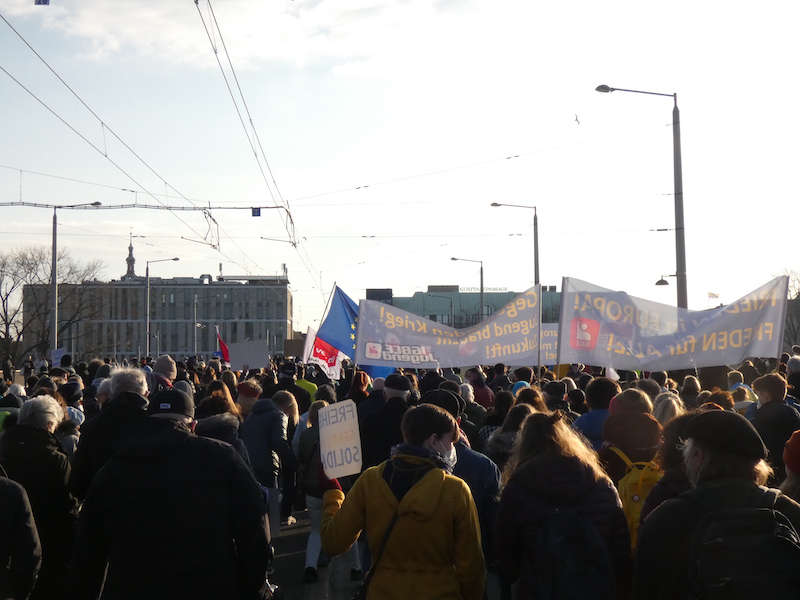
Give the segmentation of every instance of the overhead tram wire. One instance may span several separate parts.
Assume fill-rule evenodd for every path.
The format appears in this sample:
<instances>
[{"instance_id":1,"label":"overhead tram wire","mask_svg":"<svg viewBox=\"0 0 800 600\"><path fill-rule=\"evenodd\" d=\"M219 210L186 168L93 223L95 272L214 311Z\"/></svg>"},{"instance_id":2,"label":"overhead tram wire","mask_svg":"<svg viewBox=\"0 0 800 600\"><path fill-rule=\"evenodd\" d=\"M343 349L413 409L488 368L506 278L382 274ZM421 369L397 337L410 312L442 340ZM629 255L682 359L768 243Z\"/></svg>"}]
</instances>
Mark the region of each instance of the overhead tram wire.
<instances>
[{"instance_id":1,"label":"overhead tram wire","mask_svg":"<svg viewBox=\"0 0 800 600\"><path fill-rule=\"evenodd\" d=\"M74 127L52 108L19 80L4 67L0 64L0 70L4 73L22 89L40 104L71 131L97 152L103 156L116 168L144 192L155 200L160 204L166 206L141 183L118 163L113 159L106 155L100 148ZM194 233L200 237L203 237L196 229L176 214L172 214Z\"/></svg>"},{"instance_id":2,"label":"overhead tram wire","mask_svg":"<svg viewBox=\"0 0 800 600\"><path fill-rule=\"evenodd\" d=\"M112 135L157 178L164 184L165 188L171 189L183 199L193 205L194 201L181 192L171 184L162 176L141 156L112 128L87 103L42 56L8 20L0 11L0 17L6 24L29 49L70 92L100 124L103 133L104 145L103 151L81 134L5 69L2 70L27 92L58 118L74 132L108 160L146 193L159 203L163 204L156 196L136 180L108 156L105 135L106 130ZM205 243L230 260L231 259L221 252L218 234L216 244L208 240L182 219L173 213L173 215L197 235L201 237ZM258 267L258 263L249 257L239 245L234 242L245 257ZM206 208L204 215L207 221L213 218Z\"/></svg>"},{"instance_id":3,"label":"overhead tram wire","mask_svg":"<svg viewBox=\"0 0 800 600\"><path fill-rule=\"evenodd\" d=\"M246 99L242 90L233 64L213 7L211 0L207 0L208 5L218 34L222 45L233 77L242 100L243 105L252 129L262 157L279 199L286 207L290 219L291 217L291 209L288 201L284 199L271 168L250 112Z\"/></svg>"},{"instance_id":4,"label":"overhead tram wire","mask_svg":"<svg viewBox=\"0 0 800 600\"><path fill-rule=\"evenodd\" d=\"M93 206L89 205L73 206L65 206L60 208L68 210L108 210L131 209L162 210L177 211L204 211L208 209L198 206L175 206L136 204L120 204L118 205L109 205ZM16 201L0 202L0 207L11 206L16 206L38 208L53 208L52 204L38 202ZM218 247L210 246L225 259L249 271L247 266L226 254ZM208 243L181 236L158 236L152 235L146 237L154 237L185 240L202 244L208 246ZM265 207L257 207L241 206L239 207L224 207L225 210L250 210L254 208L263 208L267 209L280 208L271 206ZM102 234L98 233L84 234L71 233L70 235L81 235L85 237L95 236L118 237L114 234ZM34 236L35 233L28 233Z\"/></svg>"},{"instance_id":5,"label":"overhead tram wire","mask_svg":"<svg viewBox=\"0 0 800 600\"><path fill-rule=\"evenodd\" d=\"M309 254L304 248L306 255L304 258L297 240L294 222L288 202L284 199L270 166L259 137L231 59L222 32L210 1L208 0L209 9L235 83L253 133L252 137L249 133L226 72L219 57L219 53L199 4L199 0L195 0L196 9L210 44L220 71L242 127L263 179L271 198L277 204L276 193L286 213L286 219L284 225L291 244L304 267L314 282L313 265ZM275 188L274 194L264 171L265 165ZM263 167L253 142L254 138L259 147L264 164ZM324 291L320 288L319 293L324 299Z\"/></svg>"},{"instance_id":6,"label":"overhead tram wire","mask_svg":"<svg viewBox=\"0 0 800 600\"><path fill-rule=\"evenodd\" d=\"M0 11L0 17L6 24L29 49L66 88L79 102L100 124L104 131L107 131L135 157L158 179L166 186L170 188L188 202L193 203L189 198L185 196L173 186L162 176L140 155L111 127L100 117L97 113L64 79L41 55L13 25L8 20ZM107 153L96 148L99 153L107 157Z\"/></svg>"}]
</instances>

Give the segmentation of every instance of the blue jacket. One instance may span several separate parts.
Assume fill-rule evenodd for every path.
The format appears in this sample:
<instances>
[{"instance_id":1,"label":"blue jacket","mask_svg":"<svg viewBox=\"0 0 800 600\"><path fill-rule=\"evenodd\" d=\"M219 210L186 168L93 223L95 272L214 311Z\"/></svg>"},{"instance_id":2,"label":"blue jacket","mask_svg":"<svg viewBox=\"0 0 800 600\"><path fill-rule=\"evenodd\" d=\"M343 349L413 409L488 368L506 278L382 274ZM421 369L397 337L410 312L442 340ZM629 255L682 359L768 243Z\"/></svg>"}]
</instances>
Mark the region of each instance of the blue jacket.
<instances>
[{"instance_id":1,"label":"blue jacket","mask_svg":"<svg viewBox=\"0 0 800 600\"><path fill-rule=\"evenodd\" d=\"M457 461L452 474L459 477L468 485L475 503L481 528L482 545L486 554L487 550L492 547L489 539L493 530L493 524L499 499L500 477L500 472L497 466L488 457L473 450L466 445L463 440L459 440L455 445Z\"/></svg>"},{"instance_id":2,"label":"blue jacket","mask_svg":"<svg viewBox=\"0 0 800 600\"><path fill-rule=\"evenodd\" d=\"M591 442L592 446L596 451L601 448L603 441L603 427L605 422L608 417L608 409L594 409L582 415L574 421L573 426L576 430L582 434Z\"/></svg>"}]
</instances>

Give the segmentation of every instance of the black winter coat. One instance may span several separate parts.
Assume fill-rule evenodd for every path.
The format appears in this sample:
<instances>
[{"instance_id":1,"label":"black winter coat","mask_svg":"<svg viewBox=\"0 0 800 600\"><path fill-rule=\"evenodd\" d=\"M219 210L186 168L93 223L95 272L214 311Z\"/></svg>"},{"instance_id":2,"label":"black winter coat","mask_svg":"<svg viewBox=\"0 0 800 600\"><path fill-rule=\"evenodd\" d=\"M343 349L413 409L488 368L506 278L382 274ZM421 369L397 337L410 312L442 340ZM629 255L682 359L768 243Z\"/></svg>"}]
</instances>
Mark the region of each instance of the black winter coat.
<instances>
[{"instance_id":1,"label":"black winter coat","mask_svg":"<svg viewBox=\"0 0 800 600\"><path fill-rule=\"evenodd\" d=\"M193 435L184 425L167 419L148 418L136 425L129 439L96 475L82 509L74 564L72 593L76 600L95 600L103 587L103 600L173 600L180 598L195 600L242 599L253 600L259 596L266 578L268 543L265 528L265 501L259 485L240 457L229 445Z\"/></svg>"},{"instance_id":2,"label":"black winter coat","mask_svg":"<svg viewBox=\"0 0 800 600\"><path fill-rule=\"evenodd\" d=\"M251 465L258 480L263 486L270 488L279 487L281 469L294 470L295 466L295 459L287 437L287 430L288 418L270 399L262 398L255 403L250 414L240 426L239 434L245 445L250 458Z\"/></svg>"},{"instance_id":3,"label":"black winter coat","mask_svg":"<svg viewBox=\"0 0 800 600\"><path fill-rule=\"evenodd\" d=\"M697 487L663 503L651 513L639 528L633 594L634 600L670 600L689 597L689 571L690 541L700 521L711 511L753 506L763 506L763 495L766 490L750 481L728 479L702 483ZM800 505L782 494L775 503L775 508L784 514L792 523L796 530L800 531ZM758 561L761 557L754 555L753 560Z\"/></svg>"},{"instance_id":4,"label":"black winter coat","mask_svg":"<svg viewBox=\"0 0 800 600\"><path fill-rule=\"evenodd\" d=\"M137 421L147 418L148 399L133 393L123 393L103 405L102 410L95 418L84 423L81 427L81 434L72 463L72 475L69 488L78 499L83 499L87 493L93 477L114 453L115 449L126 437L128 428Z\"/></svg>"},{"instance_id":5,"label":"black winter coat","mask_svg":"<svg viewBox=\"0 0 800 600\"><path fill-rule=\"evenodd\" d=\"M197 435L218 440L230 444L237 452L248 466L250 465L249 455L246 446L239 436L240 421L234 414L228 413L222 413L201 419L196 423L195 432Z\"/></svg>"},{"instance_id":6,"label":"black winter coat","mask_svg":"<svg viewBox=\"0 0 800 600\"><path fill-rule=\"evenodd\" d=\"M792 407L782 401L773 401L762 406L757 410L753 423L769 452L767 460L775 472L774 477L769 480L768 484L778 486L785 478L785 469L783 461L783 454L784 446L794 431L800 429L800 414Z\"/></svg>"},{"instance_id":7,"label":"black winter coat","mask_svg":"<svg viewBox=\"0 0 800 600\"><path fill-rule=\"evenodd\" d=\"M403 416L408 409L408 403L403 398L395 397L386 401L379 411L372 414L365 419L361 428L363 459L363 469L377 465L389 459L391 448L403 441L401 430L401 423Z\"/></svg>"},{"instance_id":8,"label":"black winter coat","mask_svg":"<svg viewBox=\"0 0 800 600\"><path fill-rule=\"evenodd\" d=\"M618 597L624 596L627 589L631 570L630 539L627 524L617 492L609 479L596 480L592 471L576 459L561 456L541 455L523 464L508 481L501 495L494 540L495 555L500 573L511 582L521 578L520 598L529 598L532 588L531 569L523 569L523 565L535 565L538 526L553 509L567 507L577 509L589 519L606 542L617 579Z\"/></svg>"},{"instance_id":9,"label":"black winter coat","mask_svg":"<svg viewBox=\"0 0 800 600\"><path fill-rule=\"evenodd\" d=\"M681 494L691 489L691 485L682 467L667 470L659 481L655 484L646 498L640 514L641 521L645 520L649 514L661 504L666 501L677 497Z\"/></svg>"},{"instance_id":10,"label":"black winter coat","mask_svg":"<svg viewBox=\"0 0 800 600\"><path fill-rule=\"evenodd\" d=\"M60 598L63 591L68 563L71 556L78 509L77 501L70 493L68 487L70 464L54 435L45 430L25 425L16 425L5 432L0 444L0 462L10 478L24 487L28 495L41 542L43 557L42 567L34 592L33 598Z\"/></svg>"},{"instance_id":11,"label":"black winter coat","mask_svg":"<svg viewBox=\"0 0 800 600\"><path fill-rule=\"evenodd\" d=\"M27 494L22 486L2 475L4 471L0 468L0 598L12 598L23 600L27 598L33 588L41 563L41 545Z\"/></svg>"}]
</instances>

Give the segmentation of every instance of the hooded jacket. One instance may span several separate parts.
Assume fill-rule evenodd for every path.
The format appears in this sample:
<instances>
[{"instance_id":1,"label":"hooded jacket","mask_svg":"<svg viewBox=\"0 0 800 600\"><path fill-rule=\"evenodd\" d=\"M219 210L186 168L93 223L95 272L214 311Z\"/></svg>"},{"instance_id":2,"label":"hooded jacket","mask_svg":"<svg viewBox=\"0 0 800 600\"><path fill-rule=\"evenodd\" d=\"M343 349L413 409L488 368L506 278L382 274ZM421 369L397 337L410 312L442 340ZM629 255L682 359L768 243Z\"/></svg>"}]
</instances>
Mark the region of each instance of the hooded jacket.
<instances>
[{"instance_id":1,"label":"hooded jacket","mask_svg":"<svg viewBox=\"0 0 800 600\"><path fill-rule=\"evenodd\" d=\"M554 508L575 508L591 522L606 543L616 576L618 589L627 589L631 570L630 539L626 520L618 494L611 481L606 478L596 479L591 469L572 457L544 454L525 462L515 471L502 492L496 523L494 546L498 569L505 578L513 582L521 577L521 598L529 598L533 586L531 569L522 569L523 565L534 565L536 560L538 526Z\"/></svg>"},{"instance_id":2,"label":"hooded jacket","mask_svg":"<svg viewBox=\"0 0 800 600\"><path fill-rule=\"evenodd\" d=\"M93 477L113 454L117 446L123 442L131 425L146 418L148 402L147 398L131 392L123 392L102 406L102 411L96 417L84 423L81 427L81 433L72 462L72 475L70 481L70 490L79 499L85 498Z\"/></svg>"},{"instance_id":3,"label":"hooded jacket","mask_svg":"<svg viewBox=\"0 0 800 600\"><path fill-rule=\"evenodd\" d=\"M238 418L233 414L229 413L221 413L198 420L195 429L197 435L221 441L231 445L237 452L248 466L250 465L249 455L246 446L239 436L240 422Z\"/></svg>"},{"instance_id":4,"label":"hooded jacket","mask_svg":"<svg viewBox=\"0 0 800 600\"><path fill-rule=\"evenodd\" d=\"M19 424L5 432L0 445L0 462L10 478L24 487L29 499L43 549L43 563L33 597L40 598L56 597L64 587L67 565L71 555L74 538L74 528L78 512L77 502L68 489L70 470L69 462L54 435L45 430L26 425Z\"/></svg>"},{"instance_id":5,"label":"hooded jacket","mask_svg":"<svg viewBox=\"0 0 800 600\"><path fill-rule=\"evenodd\" d=\"M172 600L176 598L250 600L257 598L266 578L268 540L265 533L265 500L257 481L237 453L227 444L193 435L183 424L171 420L150 417L137 424L131 436L97 474L82 509L73 570L73 597L77 599L97 599L102 587L103 600L129 599Z\"/></svg>"},{"instance_id":6,"label":"hooded jacket","mask_svg":"<svg viewBox=\"0 0 800 600\"><path fill-rule=\"evenodd\" d=\"M27 494L21 485L5 477L5 472L0 466L0 598L15 598L19 600L27 599L34 585L41 564L42 552L38 533Z\"/></svg>"},{"instance_id":7,"label":"hooded jacket","mask_svg":"<svg viewBox=\"0 0 800 600\"><path fill-rule=\"evenodd\" d=\"M338 490L327 491L323 497L323 514L321 530L323 549L330 555L341 554L353 544L363 529L373 552L381 546L386 532L396 511L398 517L369 586L367 596L384 600L428 599L447 600L479 600L483 598L485 583L484 561L480 541L480 531L476 509L467 485L460 479L426 463L426 459L397 453L390 461L404 461L428 471L402 495L401 501L383 478L388 461L364 471L346 497Z\"/></svg>"},{"instance_id":8,"label":"hooded jacket","mask_svg":"<svg viewBox=\"0 0 800 600\"><path fill-rule=\"evenodd\" d=\"M250 414L240 426L239 434L245 445L256 477L263 486L271 488L279 487L279 477L282 468L288 470L294 470L295 459L287 438L288 418L269 398L261 398L254 404Z\"/></svg>"}]
</instances>

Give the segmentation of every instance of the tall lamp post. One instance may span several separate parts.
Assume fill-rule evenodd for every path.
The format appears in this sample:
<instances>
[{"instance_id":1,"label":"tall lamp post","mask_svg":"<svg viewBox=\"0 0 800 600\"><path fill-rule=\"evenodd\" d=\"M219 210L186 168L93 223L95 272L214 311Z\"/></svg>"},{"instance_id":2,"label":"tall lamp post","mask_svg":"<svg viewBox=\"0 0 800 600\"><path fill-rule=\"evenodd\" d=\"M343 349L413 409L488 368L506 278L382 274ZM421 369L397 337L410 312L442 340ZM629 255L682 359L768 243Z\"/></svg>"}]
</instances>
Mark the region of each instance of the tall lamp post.
<instances>
[{"instance_id":1,"label":"tall lamp post","mask_svg":"<svg viewBox=\"0 0 800 600\"><path fill-rule=\"evenodd\" d=\"M480 264L480 298L479 300L480 304L479 317L478 322L482 321L484 314L484 287L483 264L483 260L467 259L463 258L451 257L451 261L460 261L467 262L476 263Z\"/></svg>"},{"instance_id":2,"label":"tall lamp post","mask_svg":"<svg viewBox=\"0 0 800 600\"><path fill-rule=\"evenodd\" d=\"M51 292L52 300L51 323L51 362L53 362L54 354L58 346L58 293L57 270L57 210L65 208L75 208L85 206L101 206L101 201L65 205L53 205L52 234L51 277Z\"/></svg>"},{"instance_id":3,"label":"tall lamp post","mask_svg":"<svg viewBox=\"0 0 800 600\"><path fill-rule=\"evenodd\" d=\"M638 90L616 88L605 85L600 85L595 88L597 92L608 93L616 91L649 95L668 97L672 98L674 103L673 110L673 151L674 197L676 261L677 305L681 308L688 308L684 220L680 131L680 118L676 93L669 94Z\"/></svg>"},{"instance_id":4,"label":"tall lamp post","mask_svg":"<svg viewBox=\"0 0 800 600\"><path fill-rule=\"evenodd\" d=\"M543 299L542 297L540 283L538 233L538 213L536 205L521 205L492 202L490 206L495 207L512 207L533 210L533 232L534 254L534 283L537 288L538 319L539 323L538 330L537 355L537 382L541 376L541 343L542 305Z\"/></svg>"},{"instance_id":5,"label":"tall lamp post","mask_svg":"<svg viewBox=\"0 0 800 600\"><path fill-rule=\"evenodd\" d=\"M171 258L157 259L154 260L146 261L146 305L145 309L146 317L145 332L146 336L145 345L145 360L150 354L150 344L151 340L150 323L150 276L149 267L151 263L155 263L167 261L178 261L179 257L175 257Z\"/></svg>"}]
</instances>

